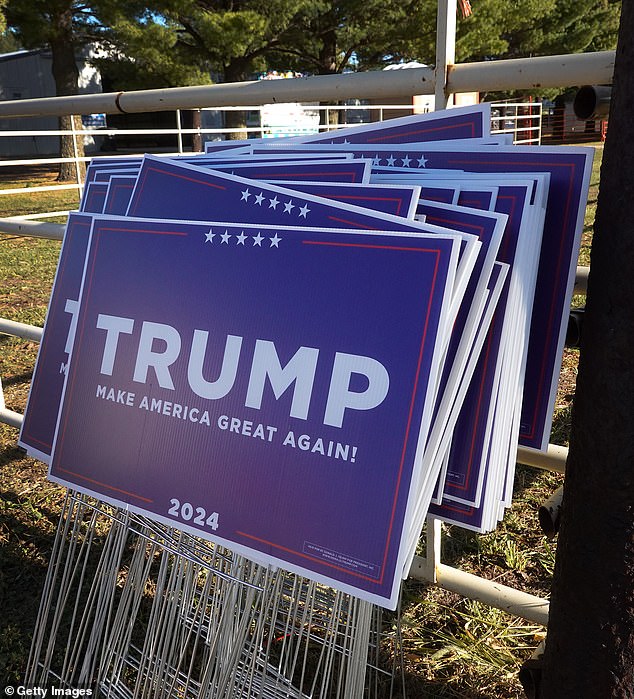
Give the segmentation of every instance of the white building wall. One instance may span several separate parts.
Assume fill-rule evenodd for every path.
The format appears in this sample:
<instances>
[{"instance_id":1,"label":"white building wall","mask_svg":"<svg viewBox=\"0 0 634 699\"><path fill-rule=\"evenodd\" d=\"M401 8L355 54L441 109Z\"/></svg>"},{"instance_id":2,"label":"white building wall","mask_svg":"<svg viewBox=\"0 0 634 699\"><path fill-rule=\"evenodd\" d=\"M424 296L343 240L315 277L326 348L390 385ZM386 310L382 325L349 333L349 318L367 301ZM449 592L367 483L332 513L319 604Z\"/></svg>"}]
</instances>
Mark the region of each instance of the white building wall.
<instances>
[{"instance_id":1,"label":"white building wall","mask_svg":"<svg viewBox=\"0 0 634 699\"><path fill-rule=\"evenodd\" d=\"M0 100L28 99L54 96L56 91L52 71L52 58L49 50L35 50L33 51L19 51L0 55ZM57 117L33 117L31 118L9 118L0 120L0 157L12 158L53 156L59 153L59 136L1 136L2 131L30 130L34 131L59 129ZM79 86L80 93L90 93L101 92L101 79L98 71L84 60L77 62L80 71Z\"/></svg>"}]
</instances>

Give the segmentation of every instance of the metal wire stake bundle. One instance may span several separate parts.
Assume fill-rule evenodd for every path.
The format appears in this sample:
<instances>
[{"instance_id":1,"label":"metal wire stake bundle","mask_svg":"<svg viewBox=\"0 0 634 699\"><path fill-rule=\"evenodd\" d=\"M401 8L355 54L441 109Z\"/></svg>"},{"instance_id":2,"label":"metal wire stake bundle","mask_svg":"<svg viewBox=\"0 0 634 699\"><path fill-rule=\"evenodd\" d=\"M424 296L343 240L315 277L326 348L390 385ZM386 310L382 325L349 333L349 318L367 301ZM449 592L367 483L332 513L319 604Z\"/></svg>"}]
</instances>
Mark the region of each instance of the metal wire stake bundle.
<instances>
[{"instance_id":1,"label":"metal wire stake bundle","mask_svg":"<svg viewBox=\"0 0 634 699\"><path fill-rule=\"evenodd\" d=\"M254 563L219 546L155 522L69 491L61 514L33 640L26 681L35 685L54 680L63 687L92 687L102 696L120 699L201 698L211 699L311 697L361 699L365 691L371 628L378 618L372 605L290 573ZM377 654L380 630L376 627L373 636Z\"/></svg>"},{"instance_id":2,"label":"metal wire stake bundle","mask_svg":"<svg viewBox=\"0 0 634 699\"><path fill-rule=\"evenodd\" d=\"M108 537L102 541L98 530L103 527L99 520L97 510L72 491L68 491L61 515L38 615L38 621L33 640L26 679L27 683L37 684L45 681L51 673L67 687L90 682L92 650L98 646L105 622L104 611L109 603L108 595L115 589L113 577L118 568L118 561L126 535L125 524L118 523L110 527ZM61 646L55 642L62 634L69 640Z\"/></svg>"}]
</instances>

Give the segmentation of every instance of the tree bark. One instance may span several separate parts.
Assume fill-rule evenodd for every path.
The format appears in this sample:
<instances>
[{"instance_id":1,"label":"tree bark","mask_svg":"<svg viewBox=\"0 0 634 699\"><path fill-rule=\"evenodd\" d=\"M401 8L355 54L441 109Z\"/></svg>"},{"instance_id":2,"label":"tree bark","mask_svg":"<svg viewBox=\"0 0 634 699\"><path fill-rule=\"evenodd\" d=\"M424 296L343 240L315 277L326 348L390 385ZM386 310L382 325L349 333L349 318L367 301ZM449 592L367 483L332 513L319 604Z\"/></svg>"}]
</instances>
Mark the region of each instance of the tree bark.
<instances>
[{"instance_id":1,"label":"tree bark","mask_svg":"<svg viewBox=\"0 0 634 699\"><path fill-rule=\"evenodd\" d=\"M73 161L61 162L57 179L59 182L76 182L78 175L82 181L85 173L85 165L82 160L76 163L74 159L84 157L84 152L83 139L81 135L74 136L71 134L60 136L60 157L65 158L72 158ZM70 131L73 127L73 120L76 131L81 131L82 127L81 117L77 115L68 115L58 117L59 129Z\"/></svg>"},{"instance_id":2,"label":"tree bark","mask_svg":"<svg viewBox=\"0 0 634 699\"><path fill-rule=\"evenodd\" d=\"M634 698L634 313L631 306L634 300L634 42L630 41L634 27L634 2L623 0L609 123L602 166L578 376L553 586L541 692L542 699Z\"/></svg>"},{"instance_id":3,"label":"tree bark","mask_svg":"<svg viewBox=\"0 0 634 699\"><path fill-rule=\"evenodd\" d=\"M192 152L203 152L203 147L202 134L200 131L202 124L201 111L200 109L196 109L192 111L192 128L200 130L192 135Z\"/></svg>"},{"instance_id":4,"label":"tree bark","mask_svg":"<svg viewBox=\"0 0 634 699\"><path fill-rule=\"evenodd\" d=\"M336 74L338 72L336 59L337 53L337 40L336 31L333 29L322 35L323 42L319 53L320 75ZM320 126L326 128L323 130L329 130L336 127L339 123L339 110L332 108L327 110L325 109L320 110ZM322 101L319 106L326 107L335 107L338 103L335 101Z\"/></svg>"},{"instance_id":5,"label":"tree bark","mask_svg":"<svg viewBox=\"0 0 634 699\"><path fill-rule=\"evenodd\" d=\"M75 58L75 51L73 39L72 16L72 10L69 8L54 16L55 31L50 43L52 55L52 71L57 95L73 95L78 93L78 83L79 73ZM72 158L84 156L83 138L79 137L74 138L71 134L60 136L60 157ZM59 168L58 181L77 181L77 167L75 162L62 162ZM59 130L69 130L72 126L72 116L64 116L59 119ZM76 115L74 123L77 130L81 129L81 118ZM79 171L82 178L85 168L83 161L79 166Z\"/></svg>"},{"instance_id":6,"label":"tree bark","mask_svg":"<svg viewBox=\"0 0 634 699\"><path fill-rule=\"evenodd\" d=\"M225 127L228 129L237 129L226 134L226 140L243 140L248 138L248 132L245 130L247 125L246 121L247 117L247 112L242 110L229 110L225 112ZM224 74L225 81L231 83L244 81L246 78L246 64L239 58L233 60L230 64L225 67Z\"/></svg>"}]
</instances>

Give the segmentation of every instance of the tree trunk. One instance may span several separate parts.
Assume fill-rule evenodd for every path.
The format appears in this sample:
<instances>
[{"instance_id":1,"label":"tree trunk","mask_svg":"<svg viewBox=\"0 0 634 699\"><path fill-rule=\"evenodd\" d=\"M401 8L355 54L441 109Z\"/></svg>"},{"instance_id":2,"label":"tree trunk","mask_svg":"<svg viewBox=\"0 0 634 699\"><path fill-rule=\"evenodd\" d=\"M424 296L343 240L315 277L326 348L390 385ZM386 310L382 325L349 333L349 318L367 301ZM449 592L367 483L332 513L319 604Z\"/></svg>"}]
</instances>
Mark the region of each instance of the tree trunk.
<instances>
[{"instance_id":1,"label":"tree trunk","mask_svg":"<svg viewBox=\"0 0 634 699\"><path fill-rule=\"evenodd\" d=\"M245 129L247 125L246 120L247 116L247 112L242 110L230 110L225 112L225 127L228 129L237 129L237 131L232 131L226 134L226 140L243 140L248 138L248 133ZM235 59L229 65L225 67L224 74L225 81L231 83L244 81L246 78L246 64L240 59Z\"/></svg>"},{"instance_id":2,"label":"tree trunk","mask_svg":"<svg viewBox=\"0 0 634 699\"><path fill-rule=\"evenodd\" d=\"M551 604L541 692L542 699L573 699L634 698L634 311L634 105L634 2L623 0L610 117L602 167L578 377Z\"/></svg>"},{"instance_id":3,"label":"tree trunk","mask_svg":"<svg viewBox=\"0 0 634 699\"><path fill-rule=\"evenodd\" d=\"M192 152L202 152L203 150L202 134L200 131L202 124L201 111L200 109L196 109L192 111L192 128L200 130L192 135Z\"/></svg>"},{"instance_id":4,"label":"tree trunk","mask_svg":"<svg viewBox=\"0 0 634 699\"><path fill-rule=\"evenodd\" d=\"M320 75L337 74L337 62L336 64L337 47L336 34L335 30L331 30L323 35L323 41L319 55L320 69ZM320 125L323 130L329 130L336 127L339 123L339 109L330 108L320 110ZM338 103L335 101L322 101L319 106L326 107L335 107Z\"/></svg>"},{"instance_id":5,"label":"tree trunk","mask_svg":"<svg viewBox=\"0 0 634 699\"><path fill-rule=\"evenodd\" d=\"M246 112L241 110L238 111L233 110L225 112L225 128L235 130L229 131L226 135L226 140L243 140L248 138L248 133L246 130Z\"/></svg>"},{"instance_id":6,"label":"tree trunk","mask_svg":"<svg viewBox=\"0 0 634 699\"><path fill-rule=\"evenodd\" d=\"M84 157L84 149L82 135L77 135L74 139L72 135L64 135L60 136L60 157L65 158L72 158L73 161L60 163L60 167L57 180L61 182L76 182L78 175L81 181L85 174L85 164L74 159ZM74 116L69 115L59 117L58 121L60 130L72 130L74 121L75 131L81 131L82 126L81 117L77 115Z\"/></svg>"},{"instance_id":7,"label":"tree trunk","mask_svg":"<svg viewBox=\"0 0 634 699\"><path fill-rule=\"evenodd\" d=\"M76 62L72 30L72 10L68 9L54 16L55 34L50 43L52 55L52 70L57 96L78 94L78 81L79 73ZM60 140L60 157L72 158L84 156L83 138L79 137L73 139L72 135L61 135ZM58 181L77 181L77 167L75 162L65 162L60 164ZM71 116L64 116L59 119L60 130L66 130L72 128ZM80 117L75 117L75 128L81 130L81 122ZM85 167L82 161L79 167L80 177L84 175Z\"/></svg>"}]
</instances>

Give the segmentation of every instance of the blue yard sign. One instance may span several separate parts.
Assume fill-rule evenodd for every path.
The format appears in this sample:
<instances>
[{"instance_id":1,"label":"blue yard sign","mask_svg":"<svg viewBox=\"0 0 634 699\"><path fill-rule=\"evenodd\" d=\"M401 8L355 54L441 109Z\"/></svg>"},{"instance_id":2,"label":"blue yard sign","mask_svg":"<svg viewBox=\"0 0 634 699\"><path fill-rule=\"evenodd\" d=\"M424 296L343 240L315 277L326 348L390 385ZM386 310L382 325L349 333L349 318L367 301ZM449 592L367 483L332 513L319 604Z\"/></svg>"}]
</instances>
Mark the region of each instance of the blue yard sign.
<instances>
[{"instance_id":1,"label":"blue yard sign","mask_svg":"<svg viewBox=\"0 0 634 699\"><path fill-rule=\"evenodd\" d=\"M329 231L305 228L151 221L96 216L87 253L77 325L55 439L50 474L54 480L221 543L253 558L286 568L394 609L404 563L410 484L417 479L426 428L423 417L437 342L460 244L455 236Z\"/></svg>"}]
</instances>

